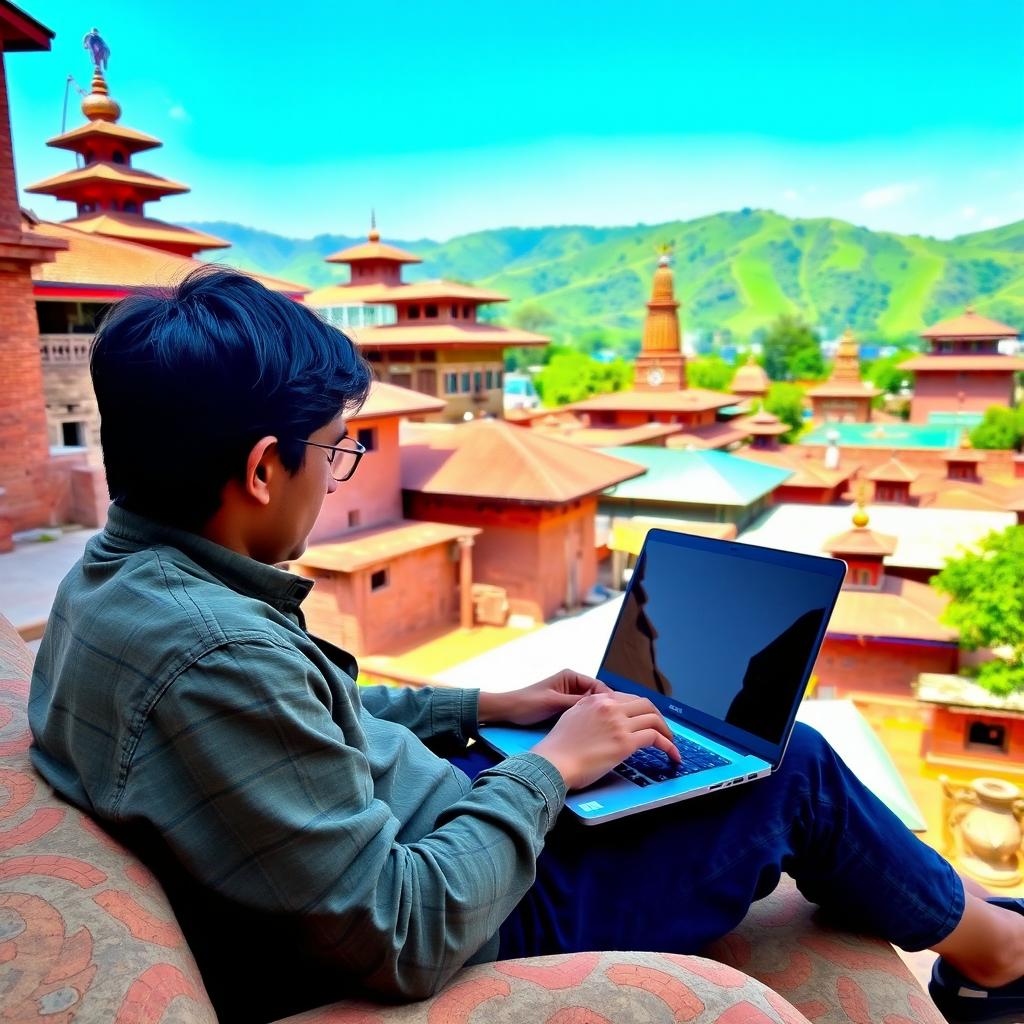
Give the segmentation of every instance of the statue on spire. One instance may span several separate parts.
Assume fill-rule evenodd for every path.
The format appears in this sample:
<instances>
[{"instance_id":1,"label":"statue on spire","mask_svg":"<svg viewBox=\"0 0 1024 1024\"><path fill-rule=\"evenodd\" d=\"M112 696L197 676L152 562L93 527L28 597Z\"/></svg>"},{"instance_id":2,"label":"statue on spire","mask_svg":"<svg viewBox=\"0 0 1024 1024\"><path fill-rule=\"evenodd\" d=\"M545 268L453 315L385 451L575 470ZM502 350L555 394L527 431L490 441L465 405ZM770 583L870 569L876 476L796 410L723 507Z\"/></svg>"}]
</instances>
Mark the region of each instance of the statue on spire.
<instances>
[{"instance_id":1,"label":"statue on spire","mask_svg":"<svg viewBox=\"0 0 1024 1024\"><path fill-rule=\"evenodd\" d=\"M96 72L106 71L110 54L110 48L101 37L97 28L93 27L83 38L83 48L90 51Z\"/></svg>"},{"instance_id":2,"label":"statue on spire","mask_svg":"<svg viewBox=\"0 0 1024 1024\"><path fill-rule=\"evenodd\" d=\"M659 266L669 266L672 262L674 249L674 245L670 242L658 244L657 249L659 256Z\"/></svg>"}]
</instances>

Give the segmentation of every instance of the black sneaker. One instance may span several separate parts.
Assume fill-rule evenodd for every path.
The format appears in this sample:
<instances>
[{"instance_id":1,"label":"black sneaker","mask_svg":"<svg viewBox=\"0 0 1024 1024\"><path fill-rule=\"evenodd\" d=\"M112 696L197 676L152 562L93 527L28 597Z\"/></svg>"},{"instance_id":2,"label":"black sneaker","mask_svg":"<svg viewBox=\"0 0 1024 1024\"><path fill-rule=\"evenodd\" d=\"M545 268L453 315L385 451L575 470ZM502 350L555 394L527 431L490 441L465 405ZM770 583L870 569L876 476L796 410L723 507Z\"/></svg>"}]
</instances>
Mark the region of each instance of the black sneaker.
<instances>
[{"instance_id":1,"label":"black sneaker","mask_svg":"<svg viewBox=\"0 0 1024 1024\"><path fill-rule=\"evenodd\" d=\"M967 978L939 957L934 964L928 990L937 1007L950 1024L967 1024L971 1022L990 1022L994 1024L1022 1024L1024 1020L1024 977L999 988L985 988ZM1024 915L1024 899L992 897L988 902Z\"/></svg>"}]
</instances>

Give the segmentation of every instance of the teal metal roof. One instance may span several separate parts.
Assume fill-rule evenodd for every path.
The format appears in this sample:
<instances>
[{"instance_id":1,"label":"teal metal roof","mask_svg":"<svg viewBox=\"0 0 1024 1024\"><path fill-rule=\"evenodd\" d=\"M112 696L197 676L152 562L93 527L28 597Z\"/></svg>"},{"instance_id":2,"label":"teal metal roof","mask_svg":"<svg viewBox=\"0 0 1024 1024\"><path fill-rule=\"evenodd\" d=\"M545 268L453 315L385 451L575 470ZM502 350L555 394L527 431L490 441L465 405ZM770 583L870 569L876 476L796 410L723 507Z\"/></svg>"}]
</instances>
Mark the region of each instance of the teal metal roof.
<instances>
[{"instance_id":1,"label":"teal metal roof","mask_svg":"<svg viewBox=\"0 0 1024 1024\"><path fill-rule=\"evenodd\" d=\"M798 439L800 445L828 445L831 435L836 435L837 444L841 447L847 446L860 447L944 449L958 447L963 427L931 423L927 424L893 423L824 423Z\"/></svg>"},{"instance_id":2,"label":"teal metal roof","mask_svg":"<svg viewBox=\"0 0 1024 1024\"><path fill-rule=\"evenodd\" d=\"M600 449L605 453L644 466L647 471L644 475L611 487L603 493L618 499L700 505L746 507L772 491L792 475L792 471L762 464L717 451L697 451L646 446L627 446Z\"/></svg>"}]
</instances>

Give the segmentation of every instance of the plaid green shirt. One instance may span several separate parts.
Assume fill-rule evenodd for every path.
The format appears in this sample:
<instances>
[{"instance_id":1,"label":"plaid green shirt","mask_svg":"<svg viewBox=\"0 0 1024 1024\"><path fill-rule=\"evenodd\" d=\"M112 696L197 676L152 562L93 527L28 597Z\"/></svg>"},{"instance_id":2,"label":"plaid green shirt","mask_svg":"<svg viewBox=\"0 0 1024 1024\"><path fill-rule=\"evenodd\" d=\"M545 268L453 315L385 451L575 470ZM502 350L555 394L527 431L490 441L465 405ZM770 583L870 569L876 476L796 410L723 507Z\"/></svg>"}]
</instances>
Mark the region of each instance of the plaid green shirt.
<instances>
[{"instance_id":1,"label":"plaid green shirt","mask_svg":"<svg viewBox=\"0 0 1024 1024\"><path fill-rule=\"evenodd\" d=\"M35 666L29 706L34 765L58 792L134 842L163 879L219 1010L226 1017L258 979L249 1013L271 1013L361 988L402 999L432 995L464 962L495 957L498 928L535 879L535 860L565 798L564 781L546 760L531 753L510 758L471 781L426 745L464 741L476 731L478 690L357 688L352 656L305 632L300 605L312 582L239 555L192 534L161 526L114 506L107 523L60 586ZM280 1002L275 1004L263 972L284 972Z\"/></svg>"}]
</instances>

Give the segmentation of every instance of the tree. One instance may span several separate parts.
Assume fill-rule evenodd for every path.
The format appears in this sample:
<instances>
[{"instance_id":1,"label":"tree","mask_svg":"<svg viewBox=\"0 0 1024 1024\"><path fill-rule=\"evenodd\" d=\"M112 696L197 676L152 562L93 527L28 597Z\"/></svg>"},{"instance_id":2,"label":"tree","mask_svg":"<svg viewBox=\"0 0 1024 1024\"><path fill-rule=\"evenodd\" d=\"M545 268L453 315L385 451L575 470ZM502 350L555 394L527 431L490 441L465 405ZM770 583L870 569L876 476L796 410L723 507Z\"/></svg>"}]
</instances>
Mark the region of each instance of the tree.
<instances>
[{"instance_id":1,"label":"tree","mask_svg":"<svg viewBox=\"0 0 1024 1024\"><path fill-rule=\"evenodd\" d=\"M621 390L631 384L632 367L620 359L609 362L600 362L580 353L572 351L562 351L553 355L534 381L539 394L545 406L558 406L578 401L595 394Z\"/></svg>"},{"instance_id":2,"label":"tree","mask_svg":"<svg viewBox=\"0 0 1024 1024\"><path fill-rule=\"evenodd\" d=\"M735 368L719 356L715 355L707 355L688 360L686 366L687 382L690 387L719 391L726 391L735 373Z\"/></svg>"},{"instance_id":3,"label":"tree","mask_svg":"<svg viewBox=\"0 0 1024 1024\"><path fill-rule=\"evenodd\" d=\"M826 376L826 369L820 346L816 343L813 347L807 346L796 350L793 354L788 363L790 375L795 379L802 380L821 380Z\"/></svg>"},{"instance_id":4,"label":"tree","mask_svg":"<svg viewBox=\"0 0 1024 1024\"><path fill-rule=\"evenodd\" d=\"M904 387L913 388L914 376L912 371L901 369L901 365L917 354L912 350L903 349L891 355L874 360L862 366L862 376L886 394L899 395Z\"/></svg>"},{"instance_id":5,"label":"tree","mask_svg":"<svg viewBox=\"0 0 1024 1024\"><path fill-rule=\"evenodd\" d=\"M762 343L763 364L769 377L777 381L791 380L796 375L792 364L799 353L803 353L801 361L810 361L814 358L809 354L813 350L821 360L819 341L811 328L798 318L791 315L783 315L774 322L766 334Z\"/></svg>"},{"instance_id":6,"label":"tree","mask_svg":"<svg viewBox=\"0 0 1024 1024\"><path fill-rule=\"evenodd\" d=\"M970 433L969 437L973 447L981 449L1019 449L1024 441L1024 406L1015 410L1006 407L992 406L986 410L983 420Z\"/></svg>"},{"instance_id":7,"label":"tree","mask_svg":"<svg viewBox=\"0 0 1024 1024\"><path fill-rule=\"evenodd\" d=\"M975 671L976 681L994 694L1004 696L1024 690L1024 572L1024 526L1011 526L1000 533L992 532L981 541L978 552L971 551L948 561L942 571L931 579L931 584L952 597L943 619L960 631L960 645L967 650L990 649L996 653L994 660L982 664Z\"/></svg>"},{"instance_id":8,"label":"tree","mask_svg":"<svg viewBox=\"0 0 1024 1024\"><path fill-rule=\"evenodd\" d=\"M770 387L765 397L764 408L790 426L789 432L781 437L782 443L792 443L803 429L804 423L803 411L804 405L803 391L797 385L783 382L775 382Z\"/></svg>"},{"instance_id":9,"label":"tree","mask_svg":"<svg viewBox=\"0 0 1024 1024\"><path fill-rule=\"evenodd\" d=\"M514 326L526 331L537 333L541 333L555 322L555 318L548 309L534 301L526 301L518 306L513 312L511 319Z\"/></svg>"}]
</instances>

